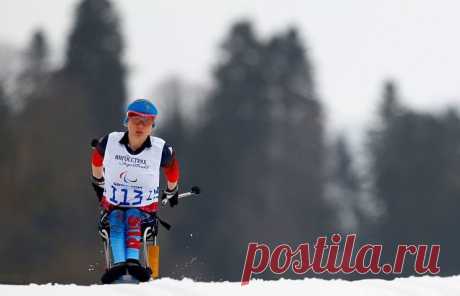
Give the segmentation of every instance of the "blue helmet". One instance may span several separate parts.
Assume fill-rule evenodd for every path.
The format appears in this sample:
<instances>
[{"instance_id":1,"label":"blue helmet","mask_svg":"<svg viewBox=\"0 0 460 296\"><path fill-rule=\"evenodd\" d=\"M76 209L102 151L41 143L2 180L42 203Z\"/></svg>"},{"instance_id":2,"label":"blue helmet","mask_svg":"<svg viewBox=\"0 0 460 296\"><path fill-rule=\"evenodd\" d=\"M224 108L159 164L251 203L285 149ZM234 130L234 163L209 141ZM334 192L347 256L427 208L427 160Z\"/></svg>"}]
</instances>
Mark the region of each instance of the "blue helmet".
<instances>
[{"instance_id":1,"label":"blue helmet","mask_svg":"<svg viewBox=\"0 0 460 296\"><path fill-rule=\"evenodd\" d=\"M145 99L137 99L128 105L124 123L126 125L128 121L128 117L133 116L138 116L150 118L154 118L158 115L158 111L154 104L151 102Z\"/></svg>"}]
</instances>

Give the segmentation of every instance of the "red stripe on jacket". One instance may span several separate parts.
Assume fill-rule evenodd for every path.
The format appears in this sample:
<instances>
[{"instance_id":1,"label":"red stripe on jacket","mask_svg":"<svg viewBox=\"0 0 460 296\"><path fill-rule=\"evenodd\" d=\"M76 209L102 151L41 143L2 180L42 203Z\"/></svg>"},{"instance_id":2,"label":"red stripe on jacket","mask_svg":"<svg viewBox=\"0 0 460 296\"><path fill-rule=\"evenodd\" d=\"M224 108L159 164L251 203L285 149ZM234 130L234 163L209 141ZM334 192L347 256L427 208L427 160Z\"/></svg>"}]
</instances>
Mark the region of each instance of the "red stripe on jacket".
<instances>
[{"instance_id":1,"label":"red stripe on jacket","mask_svg":"<svg viewBox=\"0 0 460 296\"><path fill-rule=\"evenodd\" d=\"M93 149L92 154L92 164L97 167L98 167L102 166L103 160L103 156L96 150L98 149Z\"/></svg>"},{"instance_id":2,"label":"red stripe on jacket","mask_svg":"<svg viewBox=\"0 0 460 296\"><path fill-rule=\"evenodd\" d=\"M180 173L179 166L177 159L174 156L171 162L168 166L165 166L163 170L166 178L169 182L173 183L178 181Z\"/></svg>"}]
</instances>

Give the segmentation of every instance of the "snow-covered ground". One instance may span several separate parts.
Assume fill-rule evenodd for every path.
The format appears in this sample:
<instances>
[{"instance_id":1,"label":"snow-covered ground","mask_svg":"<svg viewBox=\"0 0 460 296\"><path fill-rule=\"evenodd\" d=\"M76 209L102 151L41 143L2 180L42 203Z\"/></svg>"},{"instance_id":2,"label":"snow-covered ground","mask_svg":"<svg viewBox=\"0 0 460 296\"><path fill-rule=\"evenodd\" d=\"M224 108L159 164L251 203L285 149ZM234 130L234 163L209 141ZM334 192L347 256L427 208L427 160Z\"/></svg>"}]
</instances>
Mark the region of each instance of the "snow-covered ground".
<instances>
[{"instance_id":1,"label":"snow-covered ground","mask_svg":"<svg viewBox=\"0 0 460 296\"><path fill-rule=\"evenodd\" d=\"M413 296L417 295L428 296L460 296L460 276L442 277L420 277L402 278L389 281L374 279L355 281L310 279L298 280L282 280L273 281L253 280L247 285L242 287L240 283L230 282L209 283L203 282L195 282L189 279L175 280L166 278L147 283L136 285L131 284L82 286L74 285L34 285L0 285L0 296L20 295L37 296L50 296L55 295L74 296L128 295L132 296L139 295L178 295L182 296L191 295L215 295L219 296L268 295L282 296L293 295L317 295L326 296L330 295L351 296L384 296Z\"/></svg>"}]
</instances>

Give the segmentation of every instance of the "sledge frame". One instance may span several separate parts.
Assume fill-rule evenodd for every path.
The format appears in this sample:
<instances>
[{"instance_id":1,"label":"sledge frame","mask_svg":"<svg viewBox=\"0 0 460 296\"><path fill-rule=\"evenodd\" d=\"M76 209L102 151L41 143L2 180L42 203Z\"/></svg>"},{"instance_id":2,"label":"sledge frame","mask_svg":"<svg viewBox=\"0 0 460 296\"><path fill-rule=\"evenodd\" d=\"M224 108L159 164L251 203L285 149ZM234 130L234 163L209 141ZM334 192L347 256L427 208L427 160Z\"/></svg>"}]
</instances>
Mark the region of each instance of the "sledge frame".
<instances>
[{"instance_id":1,"label":"sledge frame","mask_svg":"<svg viewBox=\"0 0 460 296\"><path fill-rule=\"evenodd\" d=\"M141 264L146 268L150 269L152 275L152 279L155 279L159 277L159 266L152 266L149 252L149 248L156 248L156 255L159 256L158 233L158 219L155 213L152 213L148 218L144 218L141 222L142 244L142 249L140 259ZM103 242L103 248L106 266L107 271L112 267L112 255L110 243L109 226L107 221L108 213L104 211L101 216L99 223L99 234ZM134 283L138 282L127 278L119 282L128 283ZM156 258L156 262L159 263L159 258Z\"/></svg>"}]
</instances>

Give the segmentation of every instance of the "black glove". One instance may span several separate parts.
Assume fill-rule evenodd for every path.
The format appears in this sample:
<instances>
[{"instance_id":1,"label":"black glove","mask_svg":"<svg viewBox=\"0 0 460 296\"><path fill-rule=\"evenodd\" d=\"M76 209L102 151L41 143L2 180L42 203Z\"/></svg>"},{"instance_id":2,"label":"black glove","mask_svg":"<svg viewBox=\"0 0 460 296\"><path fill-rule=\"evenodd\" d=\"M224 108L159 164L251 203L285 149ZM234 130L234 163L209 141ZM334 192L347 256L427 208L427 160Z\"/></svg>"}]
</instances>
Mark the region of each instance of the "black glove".
<instances>
[{"instance_id":1,"label":"black glove","mask_svg":"<svg viewBox=\"0 0 460 296\"><path fill-rule=\"evenodd\" d=\"M170 207L173 207L177 205L179 200L178 197L178 187L176 184L176 187L172 189L165 189L164 192L163 199L167 199L169 201Z\"/></svg>"},{"instance_id":2,"label":"black glove","mask_svg":"<svg viewBox=\"0 0 460 296\"><path fill-rule=\"evenodd\" d=\"M94 190L95 191L99 201L102 199L104 191L104 186L105 182L104 177L98 178L92 176L92 186Z\"/></svg>"}]
</instances>

